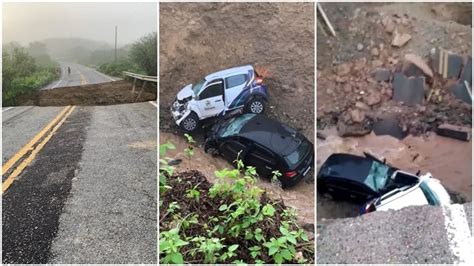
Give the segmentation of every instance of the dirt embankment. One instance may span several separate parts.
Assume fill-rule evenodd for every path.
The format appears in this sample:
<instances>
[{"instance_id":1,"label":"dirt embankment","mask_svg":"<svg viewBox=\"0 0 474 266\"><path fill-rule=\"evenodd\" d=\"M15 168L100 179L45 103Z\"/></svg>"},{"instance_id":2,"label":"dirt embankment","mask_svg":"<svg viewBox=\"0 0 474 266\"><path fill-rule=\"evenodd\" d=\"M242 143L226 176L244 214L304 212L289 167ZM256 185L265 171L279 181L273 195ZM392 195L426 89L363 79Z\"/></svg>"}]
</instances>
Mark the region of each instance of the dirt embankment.
<instances>
[{"instance_id":1,"label":"dirt embankment","mask_svg":"<svg viewBox=\"0 0 474 266\"><path fill-rule=\"evenodd\" d=\"M190 83L195 83L210 73L227 68L249 64L258 67L265 76L264 82L268 85L270 98L266 114L302 131L309 139L313 140L314 130L314 3L161 3L160 8L160 130L177 133L178 129L174 123L169 108L177 93L181 88Z\"/></svg>"},{"instance_id":2,"label":"dirt embankment","mask_svg":"<svg viewBox=\"0 0 474 266\"><path fill-rule=\"evenodd\" d=\"M142 91L141 85L136 87L135 92L132 92L132 83L127 81L122 80L118 81L104 83L58 88L47 90L40 90L30 94L19 96L17 99L17 105L54 106L77 105L104 105L140 102L156 100L157 96L156 85L146 83Z\"/></svg>"}]
</instances>

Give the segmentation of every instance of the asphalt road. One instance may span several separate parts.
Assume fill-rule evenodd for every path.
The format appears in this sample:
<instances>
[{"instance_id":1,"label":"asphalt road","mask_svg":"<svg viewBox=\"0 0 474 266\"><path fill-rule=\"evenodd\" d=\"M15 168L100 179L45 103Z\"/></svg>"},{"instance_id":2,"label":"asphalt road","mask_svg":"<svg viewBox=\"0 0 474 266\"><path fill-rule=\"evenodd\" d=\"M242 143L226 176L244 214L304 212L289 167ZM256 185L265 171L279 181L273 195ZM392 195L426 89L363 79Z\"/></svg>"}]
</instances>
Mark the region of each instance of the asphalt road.
<instances>
[{"instance_id":1,"label":"asphalt road","mask_svg":"<svg viewBox=\"0 0 474 266\"><path fill-rule=\"evenodd\" d=\"M157 180L156 105L147 102L141 103L106 106L76 106L36 156L16 178L8 189L3 193L2 259L2 263L156 263L157 238L156 225ZM3 141L3 164L62 111L66 107L15 107L2 109Z\"/></svg>"},{"instance_id":2,"label":"asphalt road","mask_svg":"<svg viewBox=\"0 0 474 266\"><path fill-rule=\"evenodd\" d=\"M453 264L464 263L471 266L473 256L472 243L472 204L468 203L463 205L456 204L445 208L429 206L408 207L398 211L376 212L354 218L338 219L318 223L317 252L317 263L324 264L356 263L371 264L390 263L411 264L415 263L442 264Z\"/></svg>"},{"instance_id":3,"label":"asphalt road","mask_svg":"<svg viewBox=\"0 0 474 266\"><path fill-rule=\"evenodd\" d=\"M118 80L117 78L110 77L97 71L93 69L79 64L66 62L60 62L61 71L61 75L60 79L51 83L42 89L52 89L60 87L65 87L82 85L87 84L94 84L108 82ZM71 70L72 73L68 74L68 66Z\"/></svg>"}]
</instances>

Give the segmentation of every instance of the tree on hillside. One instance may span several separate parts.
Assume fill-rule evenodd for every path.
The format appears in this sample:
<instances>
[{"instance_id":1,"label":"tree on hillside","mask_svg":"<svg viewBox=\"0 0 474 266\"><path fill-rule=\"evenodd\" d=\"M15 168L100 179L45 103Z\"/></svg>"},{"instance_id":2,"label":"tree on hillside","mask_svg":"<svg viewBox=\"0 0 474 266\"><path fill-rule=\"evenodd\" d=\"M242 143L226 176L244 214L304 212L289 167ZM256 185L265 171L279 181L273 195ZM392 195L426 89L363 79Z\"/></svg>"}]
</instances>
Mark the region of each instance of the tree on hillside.
<instances>
[{"instance_id":1,"label":"tree on hillside","mask_svg":"<svg viewBox=\"0 0 474 266\"><path fill-rule=\"evenodd\" d=\"M157 33L153 32L143 37L138 41L133 44L130 52L130 56L131 60L141 68L145 70L147 75L157 76Z\"/></svg>"}]
</instances>

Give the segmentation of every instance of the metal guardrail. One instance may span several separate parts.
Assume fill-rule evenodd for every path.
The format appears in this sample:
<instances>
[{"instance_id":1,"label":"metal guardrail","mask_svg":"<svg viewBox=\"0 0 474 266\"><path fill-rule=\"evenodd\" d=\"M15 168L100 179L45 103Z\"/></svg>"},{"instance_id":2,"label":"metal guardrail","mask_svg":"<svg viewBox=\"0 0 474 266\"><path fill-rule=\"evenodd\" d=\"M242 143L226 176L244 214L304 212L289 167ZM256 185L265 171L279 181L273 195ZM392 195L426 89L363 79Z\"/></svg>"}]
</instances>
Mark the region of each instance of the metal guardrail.
<instances>
[{"instance_id":1,"label":"metal guardrail","mask_svg":"<svg viewBox=\"0 0 474 266\"><path fill-rule=\"evenodd\" d=\"M137 100L141 94L143 90L146 83L147 82L152 82L157 83L157 76L148 76L134 73L125 71L121 72L126 76L131 77L134 79L132 87L132 93L135 93L136 83L137 80L139 80L143 81L140 91L139 95L137 96Z\"/></svg>"},{"instance_id":2,"label":"metal guardrail","mask_svg":"<svg viewBox=\"0 0 474 266\"><path fill-rule=\"evenodd\" d=\"M156 84L157 80L157 76L148 76L134 73L125 71L122 72L122 73L127 76L131 77L135 79L146 81L155 82Z\"/></svg>"}]
</instances>

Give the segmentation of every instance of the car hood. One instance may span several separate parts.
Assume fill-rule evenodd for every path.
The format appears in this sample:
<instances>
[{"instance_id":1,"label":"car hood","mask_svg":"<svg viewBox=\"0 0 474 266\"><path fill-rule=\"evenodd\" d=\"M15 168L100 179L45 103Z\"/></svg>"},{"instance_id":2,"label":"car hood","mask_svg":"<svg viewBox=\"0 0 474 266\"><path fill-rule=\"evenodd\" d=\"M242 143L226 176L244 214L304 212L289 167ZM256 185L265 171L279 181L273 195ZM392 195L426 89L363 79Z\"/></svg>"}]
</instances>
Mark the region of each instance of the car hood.
<instances>
[{"instance_id":1,"label":"car hood","mask_svg":"<svg viewBox=\"0 0 474 266\"><path fill-rule=\"evenodd\" d=\"M188 84L178 92L177 97L178 100L182 100L185 99L194 95L194 93L192 89L192 84Z\"/></svg>"}]
</instances>

